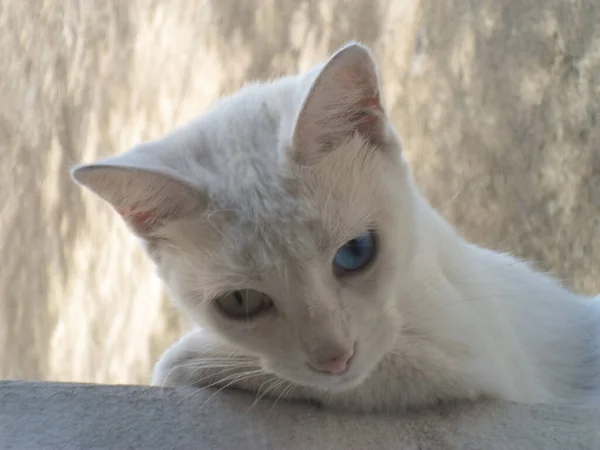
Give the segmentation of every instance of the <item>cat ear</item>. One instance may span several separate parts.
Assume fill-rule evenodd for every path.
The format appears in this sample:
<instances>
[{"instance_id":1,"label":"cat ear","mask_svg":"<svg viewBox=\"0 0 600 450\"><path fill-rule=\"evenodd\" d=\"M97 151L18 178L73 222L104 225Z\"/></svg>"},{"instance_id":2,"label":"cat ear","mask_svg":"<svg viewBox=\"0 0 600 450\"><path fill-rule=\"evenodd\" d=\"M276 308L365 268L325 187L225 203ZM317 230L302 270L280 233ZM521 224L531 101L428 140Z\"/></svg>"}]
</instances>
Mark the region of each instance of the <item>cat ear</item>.
<instances>
[{"instance_id":1,"label":"cat ear","mask_svg":"<svg viewBox=\"0 0 600 450\"><path fill-rule=\"evenodd\" d=\"M160 157L160 143L152 142L137 147L121 155L89 164L79 165L72 170L72 177L79 184L84 186L113 206L135 232L142 237L151 234L164 220L180 218L200 208L204 203L204 196L201 190L185 179L181 171Z\"/></svg>"},{"instance_id":2,"label":"cat ear","mask_svg":"<svg viewBox=\"0 0 600 450\"><path fill-rule=\"evenodd\" d=\"M385 140L386 126L386 117L381 103L379 82L376 65L370 51L362 45L354 43L344 47L332 56L319 72L304 101L295 125L292 141L296 158L302 161L312 160L320 154L333 148L354 133L358 132L369 142L375 145L381 144Z\"/></svg>"}]
</instances>

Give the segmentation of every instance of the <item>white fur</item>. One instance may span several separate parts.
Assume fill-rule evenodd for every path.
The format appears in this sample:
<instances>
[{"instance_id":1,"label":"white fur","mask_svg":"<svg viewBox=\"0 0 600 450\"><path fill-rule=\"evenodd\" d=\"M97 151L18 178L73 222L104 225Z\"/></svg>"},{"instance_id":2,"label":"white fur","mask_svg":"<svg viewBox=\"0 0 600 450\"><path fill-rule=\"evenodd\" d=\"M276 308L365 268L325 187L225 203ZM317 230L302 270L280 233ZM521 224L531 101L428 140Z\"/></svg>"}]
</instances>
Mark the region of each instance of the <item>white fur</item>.
<instances>
[{"instance_id":1,"label":"white fur","mask_svg":"<svg viewBox=\"0 0 600 450\"><path fill-rule=\"evenodd\" d=\"M591 398L600 382L599 301L578 296L525 263L466 242L431 207L418 190L402 154L400 144L383 111L375 65L367 48L352 43L335 54L328 62L304 74L249 86L223 100L204 116L160 139L105 161L75 168L73 177L116 207L145 243L173 297L200 327L171 346L156 366L153 384L230 385L283 397L313 399L331 407L364 411L395 410L443 401L485 397L523 402L583 401ZM371 227L378 233L379 250L372 266L357 275L339 280L330 267L337 248ZM214 299L236 289L254 289L272 297L277 310L255 320L231 321L217 311ZM313 362L333 357L357 345L347 374L327 375L310 368Z\"/></svg>"}]
</instances>

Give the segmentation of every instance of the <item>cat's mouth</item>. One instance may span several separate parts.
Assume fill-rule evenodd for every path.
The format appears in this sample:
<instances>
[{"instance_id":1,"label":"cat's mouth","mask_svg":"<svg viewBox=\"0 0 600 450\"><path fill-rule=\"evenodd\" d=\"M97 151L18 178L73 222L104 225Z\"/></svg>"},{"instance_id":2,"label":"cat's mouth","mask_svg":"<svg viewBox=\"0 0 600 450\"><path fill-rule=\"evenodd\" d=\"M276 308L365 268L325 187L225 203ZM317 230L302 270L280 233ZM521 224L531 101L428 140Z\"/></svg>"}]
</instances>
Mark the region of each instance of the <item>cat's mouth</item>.
<instances>
[{"instance_id":1,"label":"cat's mouth","mask_svg":"<svg viewBox=\"0 0 600 450\"><path fill-rule=\"evenodd\" d=\"M358 387L368 378L376 364L370 364L362 358L360 358L355 355L352 360L347 371L340 374L329 374L316 371L307 366L305 370L299 371L294 371L293 374L281 371L279 375L293 382L306 386L323 390L336 391L344 391L351 390Z\"/></svg>"},{"instance_id":2,"label":"cat's mouth","mask_svg":"<svg viewBox=\"0 0 600 450\"><path fill-rule=\"evenodd\" d=\"M357 387L362 384L369 374L357 371L356 373L352 373L348 372L342 375L332 375L326 376L326 379L322 382L320 387L332 390L339 391L344 391L353 389Z\"/></svg>"}]
</instances>

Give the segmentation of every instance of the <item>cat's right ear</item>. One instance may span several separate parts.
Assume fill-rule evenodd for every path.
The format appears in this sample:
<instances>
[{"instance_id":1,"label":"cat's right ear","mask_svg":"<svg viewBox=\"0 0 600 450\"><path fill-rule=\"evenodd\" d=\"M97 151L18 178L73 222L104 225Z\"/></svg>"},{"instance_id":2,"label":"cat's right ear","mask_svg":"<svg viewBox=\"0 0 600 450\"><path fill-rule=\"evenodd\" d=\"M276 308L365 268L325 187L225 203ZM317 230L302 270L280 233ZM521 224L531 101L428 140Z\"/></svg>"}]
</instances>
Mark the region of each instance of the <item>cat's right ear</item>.
<instances>
[{"instance_id":1,"label":"cat's right ear","mask_svg":"<svg viewBox=\"0 0 600 450\"><path fill-rule=\"evenodd\" d=\"M321 67L304 100L295 123L292 142L294 148L293 155L296 160L302 162L316 161L325 152L337 147L346 139L356 133L375 148L386 144L387 138L387 118L381 102L381 90L375 61L368 48L356 43L352 43L340 49Z\"/></svg>"},{"instance_id":2,"label":"cat's right ear","mask_svg":"<svg viewBox=\"0 0 600 450\"><path fill-rule=\"evenodd\" d=\"M123 154L93 163L80 165L73 168L71 173L74 180L79 184L85 187L113 206L135 233L143 237L148 236L167 220L178 219L190 214L205 205L205 196L202 190L186 179L178 168L168 164L157 150L157 143L151 142L137 147Z\"/></svg>"}]
</instances>

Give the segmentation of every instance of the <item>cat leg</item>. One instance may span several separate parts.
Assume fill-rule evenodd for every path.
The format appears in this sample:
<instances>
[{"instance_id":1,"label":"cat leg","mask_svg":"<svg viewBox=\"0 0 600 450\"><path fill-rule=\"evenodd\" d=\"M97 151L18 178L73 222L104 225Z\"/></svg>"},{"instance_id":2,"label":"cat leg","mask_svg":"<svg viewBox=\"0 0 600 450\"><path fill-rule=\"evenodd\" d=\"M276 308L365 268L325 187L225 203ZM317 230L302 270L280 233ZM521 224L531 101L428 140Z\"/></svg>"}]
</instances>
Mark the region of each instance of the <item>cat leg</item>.
<instances>
[{"instance_id":1,"label":"cat leg","mask_svg":"<svg viewBox=\"0 0 600 450\"><path fill-rule=\"evenodd\" d=\"M280 400L306 400L310 401L305 388L275 375L264 371L256 357L242 354L226 344L218 341L205 331L199 328L185 335L168 349L161 357L155 366L151 384L157 386L183 386L233 388L256 393L257 399L264 397Z\"/></svg>"}]
</instances>

